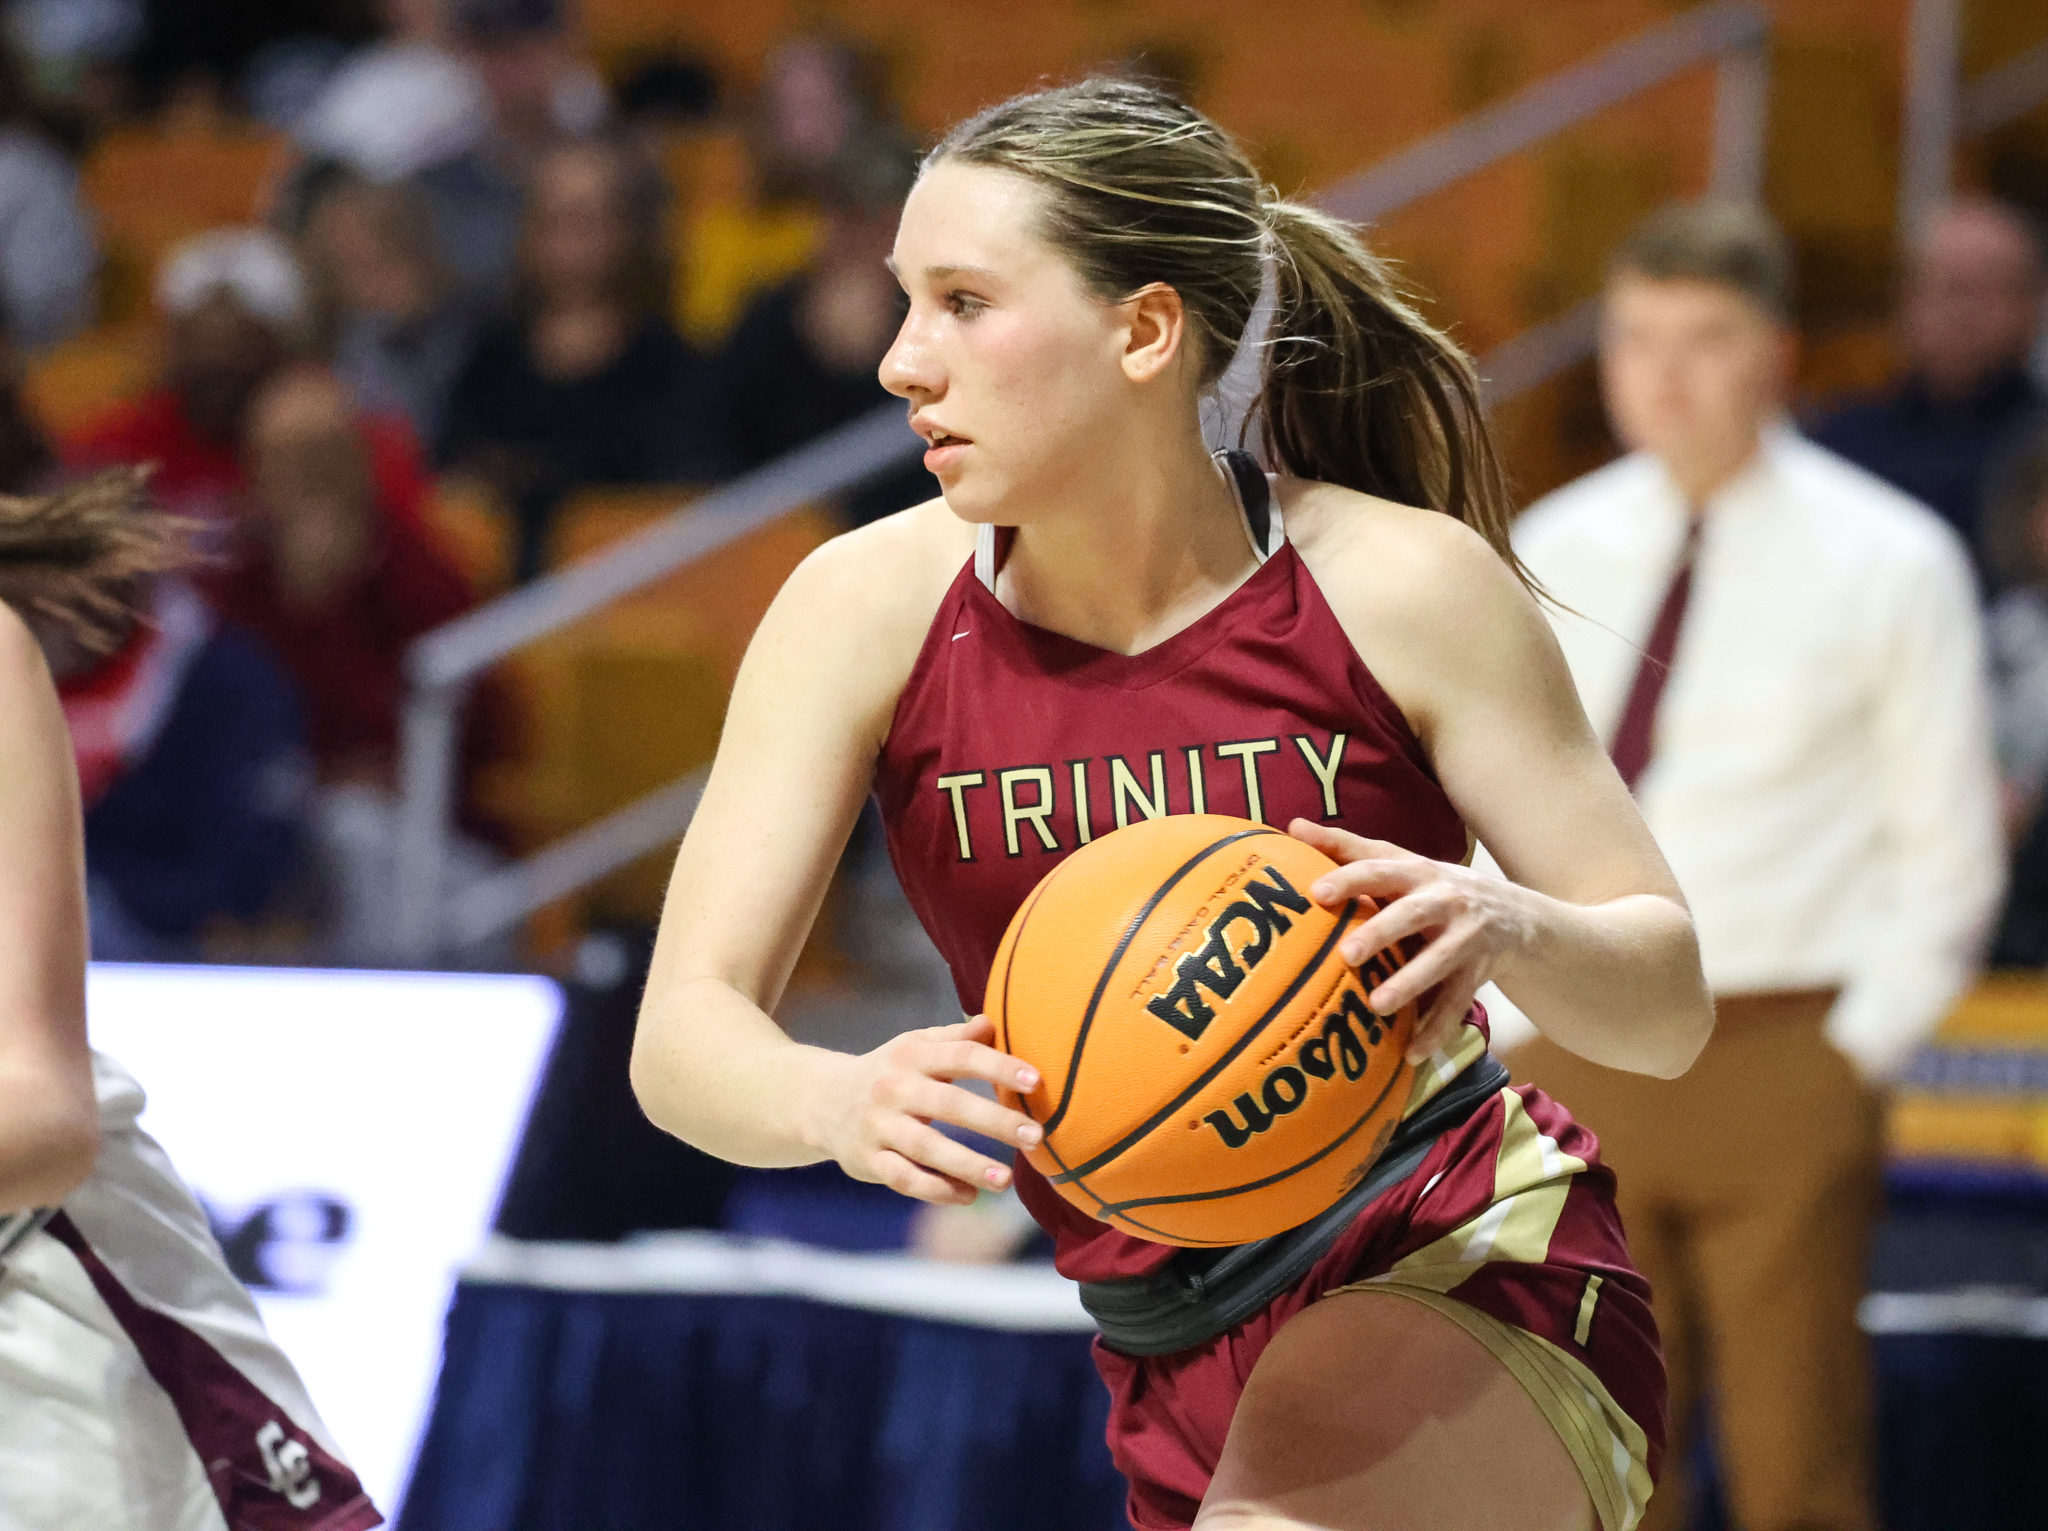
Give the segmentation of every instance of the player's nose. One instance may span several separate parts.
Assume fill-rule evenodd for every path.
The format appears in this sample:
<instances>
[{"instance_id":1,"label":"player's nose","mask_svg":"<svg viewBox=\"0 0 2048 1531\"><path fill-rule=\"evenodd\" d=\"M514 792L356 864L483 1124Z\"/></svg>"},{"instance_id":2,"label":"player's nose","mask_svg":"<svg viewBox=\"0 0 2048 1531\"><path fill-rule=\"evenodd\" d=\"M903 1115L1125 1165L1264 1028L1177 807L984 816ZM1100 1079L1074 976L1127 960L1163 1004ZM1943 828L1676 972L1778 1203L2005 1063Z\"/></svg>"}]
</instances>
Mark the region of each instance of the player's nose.
<instances>
[{"instance_id":1,"label":"player's nose","mask_svg":"<svg viewBox=\"0 0 2048 1531\"><path fill-rule=\"evenodd\" d=\"M907 316L878 368L879 381L888 392L907 399L927 401L943 390L943 374L938 366L934 348L912 314Z\"/></svg>"}]
</instances>

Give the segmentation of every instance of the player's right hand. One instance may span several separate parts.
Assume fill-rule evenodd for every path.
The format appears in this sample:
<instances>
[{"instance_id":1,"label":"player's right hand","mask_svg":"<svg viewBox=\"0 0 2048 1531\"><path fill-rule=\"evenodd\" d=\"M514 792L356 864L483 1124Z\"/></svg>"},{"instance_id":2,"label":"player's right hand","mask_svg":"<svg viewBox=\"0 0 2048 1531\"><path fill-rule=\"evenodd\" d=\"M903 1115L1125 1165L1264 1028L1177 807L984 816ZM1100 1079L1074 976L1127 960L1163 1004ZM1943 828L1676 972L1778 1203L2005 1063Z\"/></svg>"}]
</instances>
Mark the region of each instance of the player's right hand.
<instances>
[{"instance_id":1,"label":"player's right hand","mask_svg":"<svg viewBox=\"0 0 2048 1531\"><path fill-rule=\"evenodd\" d=\"M902 1194L937 1204L970 1204L983 1189L1004 1190L1011 1182L1011 1168L949 1136L932 1124L943 1122L1003 1143L1032 1147L1042 1139L1042 1129L1029 1117L952 1082L974 1077L1025 1095L1038 1086L1038 1074L1028 1065L991 1047L995 1027L983 1016L959 1023L904 1033L863 1056L835 1055L812 1112L813 1142L855 1179L887 1185Z\"/></svg>"}]
</instances>

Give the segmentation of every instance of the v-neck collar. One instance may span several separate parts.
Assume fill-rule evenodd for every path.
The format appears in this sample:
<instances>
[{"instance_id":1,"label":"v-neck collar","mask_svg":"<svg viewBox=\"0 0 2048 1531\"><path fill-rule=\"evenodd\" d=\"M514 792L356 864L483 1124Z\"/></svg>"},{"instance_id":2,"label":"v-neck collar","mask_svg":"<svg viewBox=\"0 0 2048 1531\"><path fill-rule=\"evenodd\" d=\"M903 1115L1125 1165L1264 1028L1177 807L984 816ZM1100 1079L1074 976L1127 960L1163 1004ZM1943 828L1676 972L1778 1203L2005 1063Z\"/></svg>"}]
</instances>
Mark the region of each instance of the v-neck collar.
<instances>
[{"instance_id":1,"label":"v-neck collar","mask_svg":"<svg viewBox=\"0 0 2048 1531\"><path fill-rule=\"evenodd\" d=\"M981 619L1014 636L1040 664L1063 675L1126 689L1142 689L1179 673L1229 635L1246 605L1257 602L1280 581L1291 581L1297 556L1291 543L1283 543L1278 551L1258 566L1220 601L1181 630L1134 654L1123 654L1031 623L1011 612L994 593L968 572L967 599L975 605Z\"/></svg>"}]
</instances>

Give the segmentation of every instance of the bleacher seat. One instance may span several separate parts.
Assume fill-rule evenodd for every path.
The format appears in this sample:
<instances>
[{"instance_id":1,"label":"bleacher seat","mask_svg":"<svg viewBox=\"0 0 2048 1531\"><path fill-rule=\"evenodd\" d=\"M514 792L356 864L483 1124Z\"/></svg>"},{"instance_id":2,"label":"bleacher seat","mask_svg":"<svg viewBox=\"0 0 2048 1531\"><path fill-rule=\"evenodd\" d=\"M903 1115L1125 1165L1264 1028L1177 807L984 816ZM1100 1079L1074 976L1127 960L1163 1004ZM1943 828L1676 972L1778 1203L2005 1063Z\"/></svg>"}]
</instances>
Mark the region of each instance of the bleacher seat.
<instances>
[{"instance_id":1,"label":"bleacher seat","mask_svg":"<svg viewBox=\"0 0 2048 1531\"><path fill-rule=\"evenodd\" d=\"M430 532L453 559L479 597L489 599L509 588L514 552L515 533L511 515L490 487L477 479L451 474L435 481L423 513Z\"/></svg>"},{"instance_id":2,"label":"bleacher seat","mask_svg":"<svg viewBox=\"0 0 2048 1531\"><path fill-rule=\"evenodd\" d=\"M835 529L824 511L802 509L784 516L631 598L522 650L507 665L534 722L527 759L483 785L491 809L521 827L522 837L535 846L597 819L712 758L729 690L753 630L789 571ZM552 540L553 566L587 557L673 513L699 491L681 486L588 490L565 506ZM653 921L673 851L663 849L593 888L581 907L592 918Z\"/></svg>"},{"instance_id":3,"label":"bleacher seat","mask_svg":"<svg viewBox=\"0 0 2048 1531\"><path fill-rule=\"evenodd\" d=\"M82 189L98 218L103 254L102 323L115 327L146 317L153 273L160 257L178 241L211 228L259 221L290 160L284 140L238 121L207 116L192 121L118 128L95 145L81 170Z\"/></svg>"},{"instance_id":4,"label":"bleacher seat","mask_svg":"<svg viewBox=\"0 0 2048 1531\"><path fill-rule=\"evenodd\" d=\"M150 340L131 326L123 328L100 327L80 334L30 359L22 377L23 397L37 420L53 437L62 437L86 424L120 399L145 391L156 374L156 356Z\"/></svg>"}]
</instances>

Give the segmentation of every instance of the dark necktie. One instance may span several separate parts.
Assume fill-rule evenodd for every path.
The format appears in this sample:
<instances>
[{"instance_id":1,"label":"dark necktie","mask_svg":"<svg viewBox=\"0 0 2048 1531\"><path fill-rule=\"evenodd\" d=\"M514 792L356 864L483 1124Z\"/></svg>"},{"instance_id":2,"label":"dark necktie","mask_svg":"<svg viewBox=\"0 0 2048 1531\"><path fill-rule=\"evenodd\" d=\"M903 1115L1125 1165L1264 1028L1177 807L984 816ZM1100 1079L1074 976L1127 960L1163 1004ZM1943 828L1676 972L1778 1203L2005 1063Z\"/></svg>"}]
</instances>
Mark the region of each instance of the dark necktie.
<instances>
[{"instance_id":1,"label":"dark necktie","mask_svg":"<svg viewBox=\"0 0 2048 1531\"><path fill-rule=\"evenodd\" d=\"M1632 792L1651 759L1657 710L1671 667L1690 594L1700 534L1701 517L1691 516L1678 558L1642 654L1610 752L1614 765Z\"/></svg>"}]
</instances>

